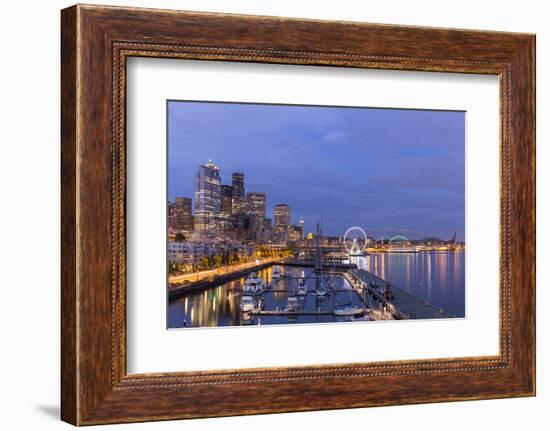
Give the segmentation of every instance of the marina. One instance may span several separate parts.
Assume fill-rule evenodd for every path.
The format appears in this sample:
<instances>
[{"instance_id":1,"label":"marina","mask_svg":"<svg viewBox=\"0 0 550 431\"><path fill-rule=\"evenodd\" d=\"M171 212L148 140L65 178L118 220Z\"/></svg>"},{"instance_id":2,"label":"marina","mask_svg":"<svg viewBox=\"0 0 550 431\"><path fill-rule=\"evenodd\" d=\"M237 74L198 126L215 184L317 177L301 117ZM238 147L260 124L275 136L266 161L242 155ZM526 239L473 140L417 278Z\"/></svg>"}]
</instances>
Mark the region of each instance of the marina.
<instances>
[{"instance_id":1,"label":"marina","mask_svg":"<svg viewBox=\"0 0 550 431\"><path fill-rule=\"evenodd\" d=\"M202 327L341 322L416 319L437 319L458 317L442 307L412 293L412 286L399 286L373 272L381 269L372 264L372 257L357 256L352 260L339 266L317 268L314 260L305 260L301 266L298 259L289 260L288 266L284 260L254 267L254 271L249 270L234 277L229 277L223 282L212 281L180 288L179 294L169 299L169 324L171 328L186 327ZM400 264L403 259L416 259L420 262L430 262L430 257L418 258L416 254L412 257L400 255L391 262ZM438 275L441 269L427 263L435 275L436 282L440 279ZM442 261L458 262L453 255ZM430 285L430 289L441 289L437 283ZM462 266L452 270L463 271ZM370 265L375 268L366 269Z\"/></svg>"}]
</instances>

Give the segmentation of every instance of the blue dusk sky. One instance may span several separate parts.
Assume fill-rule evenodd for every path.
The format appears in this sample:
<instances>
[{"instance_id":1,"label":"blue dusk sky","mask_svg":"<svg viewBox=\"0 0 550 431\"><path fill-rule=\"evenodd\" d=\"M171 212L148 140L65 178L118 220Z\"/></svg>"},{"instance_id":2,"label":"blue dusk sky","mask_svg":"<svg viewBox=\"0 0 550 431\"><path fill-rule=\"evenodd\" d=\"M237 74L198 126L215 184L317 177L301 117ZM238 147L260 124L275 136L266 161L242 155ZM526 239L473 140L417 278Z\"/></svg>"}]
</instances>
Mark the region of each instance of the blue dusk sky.
<instances>
[{"instance_id":1,"label":"blue dusk sky","mask_svg":"<svg viewBox=\"0 0 550 431\"><path fill-rule=\"evenodd\" d=\"M245 191L265 192L267 197L267 216L272 217L274 204L285 203L291 207L292 224L304 217L306 232L314 231L316 222L323 219L324 235L342 236L349 226L362 226L370 236L377 238L401 234L413 240L431 236L448 239L457 231L457 240L464 240L465 226L465 113L461 111L440 111L224 103L168 101L168 197L172 202L176 196L194 197L194 179L198 166L210 160L219 166L222 184L231 184L232 172L243 172L245 176Z\"/></svg>"}]
</instances>

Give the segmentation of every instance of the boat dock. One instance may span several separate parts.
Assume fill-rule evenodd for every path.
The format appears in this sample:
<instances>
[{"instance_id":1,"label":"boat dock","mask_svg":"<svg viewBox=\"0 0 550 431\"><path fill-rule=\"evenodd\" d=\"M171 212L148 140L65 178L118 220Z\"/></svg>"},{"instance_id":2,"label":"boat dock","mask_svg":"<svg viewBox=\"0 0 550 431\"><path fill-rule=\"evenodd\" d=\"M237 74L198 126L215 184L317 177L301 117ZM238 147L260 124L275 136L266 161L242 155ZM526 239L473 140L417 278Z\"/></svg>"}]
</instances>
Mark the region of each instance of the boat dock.
<instances>
[{"instance_id":1,"label":"boat dock","mask_svg":"<svg viewBox=\"0 0 550 431\"><path fill-rule=\"evenodd\" d=\"M345 278L363 303L363 311L359 315L370 313L373 320L381 320L394 319L398 320L413 319L438 319L454 317L443 310L413 295L366 270L359 269L354 265L344 264L335 264L323 265L323 270L318 273ZM285 260L277 261L266 261L236 271L223 274L217 274L209 279L205 279L192 283L171 285L169 291L169 300L173 300L190 292L198 292L247 275L252 271L257 271L275 264L283 266L315 266L313 262L301 260ZM254 310L251 314L255 316L319 316L338 315L333 311L314 311L278 309L274 310ZM265 293L289 293L288 288L281 289L268 283ZM330 289L331 293L349 292L349 289L339 289ZM308 289L307 294L315 292L312 289ZM292 281L302 277L291 277Z\"/></svg>"},{"instance_id":2,"label":"boat dock","mask_svg":"<svg viewBox=\"0 0 550 431\"><path fill-rule=\"evenodd\" d=\"M315 316L330 315L334 315L334 311L306 311L302 310L298 311L290 311L281 309L279 310L257 310L250 312L251 315L258 316Z\"/></svg>"},{"instance_id":3,"label":"boat dock","mask_svg":"<svg viewBox=\"0 0 550 431\"><path fill-rule=\"evenodd\" d=\"M324 272L329 272L339 273L353 269L358 267L354 264L344 263L339 259L332 259L334 260L325 259L321 264ZM320 266L313 260L286 259L282 261L281 260L280 265L287 266L310 267L315 267Z\"/></svg>"},{"instance_id":4,"label":"boat dock","mask_svg":"<svg viewBox=\"0 0 550 431\"><path fill-rule=\"evenodd\" d=\"M286 266L315 267L315 262L307 260L285 259L281 260L277 259L272 259L250 266L236 270L232 272L218 273L214 270L210 271L212 275L197 281L174 283L169 283L169 300L174 300L188 293L193 293L202 291L248 275L249 273L261 270L274 265ZM356 268L356 266L347 264L337 263L327 265L323 272L339 275L352 268Z\"/></svg>"},{"instance_id":5,"label":"boat dock","mask_svg":"<svg viewBox=\"0 0 550 431\"><path fill-rule=\"evenodd\" d=\"M264 291L267 293L289 293L289 289L275 289L269 288ZM345 293L349 292L349 289L330 289L330 293ZM316 289L307 289L307 293L314 293Z\"/></svg>"},{"instance_id":6,"label":"boat dock","mask_svg":"<svg viewBox=\"0 0 550 431\"><path fill-rule=\"evenodd\" d=\"M381 304L387 306L396 319L433 319L450 318L454 317L443 310L434 306L426 301L422 300L366 270L355 269L348 272L346 277L355 289L360 291L365 287L368 289L369 295ZM391 288L392 299L386 299L385 292L387 285ZM377 289L371 286L372 281L381 288Z\"/></svg>"}]
</instances>

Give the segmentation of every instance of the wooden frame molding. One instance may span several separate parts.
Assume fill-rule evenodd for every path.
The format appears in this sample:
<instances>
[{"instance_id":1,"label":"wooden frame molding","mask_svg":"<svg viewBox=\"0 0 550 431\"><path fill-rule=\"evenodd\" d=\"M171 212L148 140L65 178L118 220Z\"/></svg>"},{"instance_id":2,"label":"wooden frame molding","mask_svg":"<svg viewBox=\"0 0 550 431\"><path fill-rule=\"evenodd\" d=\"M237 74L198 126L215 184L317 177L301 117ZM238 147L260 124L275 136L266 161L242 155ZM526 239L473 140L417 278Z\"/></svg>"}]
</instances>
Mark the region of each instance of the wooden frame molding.
<instances>
[{"instance_id":1,"label":"wooden frame molding","mask_svg":"<svg viewBox=\"0 0 550 431\"><path fill-rule=\"evenodd\" d=\"M76 425L330 409L535 395L535 35L245 16L159 10L77 5L62 11L61 44L62 91L61 96L62 234L61 419ZM126 371L126 270L125 266L126 120L126 59L131 56L210 60L490 74L500 76L501 135L500 350L499 356L277 368L128 375ZM258 397L248 397L252 390Z\"/></svg>"}]
</instances>

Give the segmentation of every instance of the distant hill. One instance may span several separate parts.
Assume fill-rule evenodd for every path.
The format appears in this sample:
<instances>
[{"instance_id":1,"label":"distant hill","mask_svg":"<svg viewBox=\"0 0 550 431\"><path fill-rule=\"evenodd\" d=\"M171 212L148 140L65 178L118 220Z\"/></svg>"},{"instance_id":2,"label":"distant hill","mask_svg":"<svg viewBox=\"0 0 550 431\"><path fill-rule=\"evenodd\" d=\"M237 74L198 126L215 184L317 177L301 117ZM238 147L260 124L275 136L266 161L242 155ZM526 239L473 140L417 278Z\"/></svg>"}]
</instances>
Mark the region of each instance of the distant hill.
<instances>
[{"instance_id":1,"label":"distant hill","mask_svg":"<svg viewBox=\"0 0 550 431\"><path fill-rule=\"evenodd\" d=\"M447 242L447 240L443 240L439 238L435 237L428 237L420 239L419 242L427 243L428 242Z\"/></svg>"}]
</instances>

